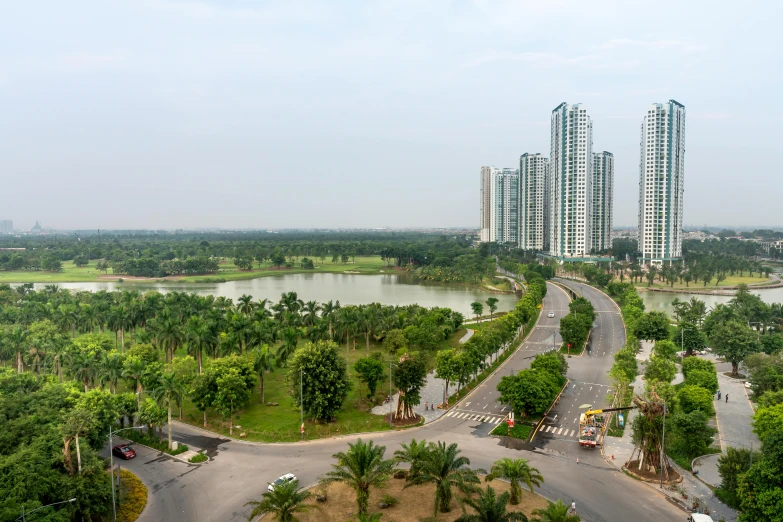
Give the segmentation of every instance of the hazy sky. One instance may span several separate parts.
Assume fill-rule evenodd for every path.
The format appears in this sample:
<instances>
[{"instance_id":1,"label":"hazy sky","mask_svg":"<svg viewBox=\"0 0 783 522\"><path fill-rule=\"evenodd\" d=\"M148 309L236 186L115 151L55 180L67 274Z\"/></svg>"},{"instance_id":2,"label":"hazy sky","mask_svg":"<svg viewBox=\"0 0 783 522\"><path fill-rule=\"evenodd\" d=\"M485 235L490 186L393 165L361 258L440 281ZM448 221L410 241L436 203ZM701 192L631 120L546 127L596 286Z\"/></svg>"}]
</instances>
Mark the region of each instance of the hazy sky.
<instances>
[{"instance_id":1,"label":"hazy sky","mask_svg":"<svg viewBox=\"0 0 783 522\"><path fill-rule=\"evenodd\" d=\"M521 152L549 152L550 111L561 102L586 104L593 120L594 148L616 154L615 225L636 224L640 121L649 104L675 98L687 107L685 224L783 225L781 166L781 35L779 2L663 1L405 1L371 2L84 0L8 2L0 21L0 216L28 229L37 218L45 227L74 228L478 226L480 166L517 167Z\"/></svg>"}]
</instances>

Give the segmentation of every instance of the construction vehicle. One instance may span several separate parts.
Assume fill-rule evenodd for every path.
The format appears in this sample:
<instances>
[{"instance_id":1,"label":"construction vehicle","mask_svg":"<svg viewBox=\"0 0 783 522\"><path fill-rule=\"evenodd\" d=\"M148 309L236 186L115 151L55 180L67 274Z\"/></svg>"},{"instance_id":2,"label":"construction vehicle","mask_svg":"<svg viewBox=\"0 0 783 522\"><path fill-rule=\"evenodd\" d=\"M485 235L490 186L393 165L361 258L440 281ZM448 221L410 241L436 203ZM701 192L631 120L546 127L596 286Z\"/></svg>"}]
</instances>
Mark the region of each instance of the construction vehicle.
<instances>
[{"instance_id":1,"label":"construction vehicle","mask_svg":"<svg viewBox=\"0 0 783 522\"><path fill-rule=\"evenodd\" d=\"M579 440L580 447L595 448L597 444L597 439L602 429L602 425L604 422L603 413L628 410L636 408L636 406L630 406L628 407L619 407L599 409L589 409L580 415ZM582 407L590 408L592 405L583 405Z\"/></svg>"}]
</instances>

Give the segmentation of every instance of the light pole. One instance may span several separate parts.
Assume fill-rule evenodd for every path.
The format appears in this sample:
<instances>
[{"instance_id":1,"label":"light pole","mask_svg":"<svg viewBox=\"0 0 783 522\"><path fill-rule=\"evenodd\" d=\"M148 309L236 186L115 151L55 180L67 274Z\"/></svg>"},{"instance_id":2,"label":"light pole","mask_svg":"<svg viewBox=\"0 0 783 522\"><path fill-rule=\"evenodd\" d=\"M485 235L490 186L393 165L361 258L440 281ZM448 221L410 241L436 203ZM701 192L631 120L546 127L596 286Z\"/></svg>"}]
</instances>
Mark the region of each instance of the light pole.
<instances>
[{"instance_id":1,"label":"light pole","mask_svg":"<svg viewBox=\"0 0 783 522\"><path fill-rule=\"evenodd\" d=\"M301 434L301 440L304 440L304 432L303 409L303 370L304 369L300 368L300 416L301 424L300 428Z\"/></svg>"},{"instance_id":2,"label":"light pole","mask_svg":"<svg viewBox=\"0 0 783 522\"><path fill-rule=\"evenodd\" d=\"M33 513L44 508L65 503L71 503L77 500L76 497L68 500L54 503L44 506L37 508L32 511L25 513L24 506L22 504L22 515L16 519L16 521L23 520L21 521L26 522L26 514L28 515Z\"/></svg>"},{"instance_id":3,"label":"light pole","mask_svg":"<svg viewBox=\"0 0 783 522\"><path fill-rule=\"evenodd\" d=\"M140 425L139 427L133 427L123 428L119 430L114 431L113 432L111 426L109 432L109 439L110 461L110 470L111 482L112 498L113 518L113 522L116 522L116 510L115 493L114 478L113 455L113 434L123 431L133 429L143 429Z\"/></svg>"},{"instance_id":4,"label":"light pole","mask_svg":"<svg viewBox=\"0 0 783 522\"><path fill-rule=\"evenodd\" d=\"M662 435L661 454L660 458L661 462L660 485L661 490L663 487L663 475L665 463L665 427L666 407L665 398L663 401L663 420Z\"/></svg>"}]
</instances>

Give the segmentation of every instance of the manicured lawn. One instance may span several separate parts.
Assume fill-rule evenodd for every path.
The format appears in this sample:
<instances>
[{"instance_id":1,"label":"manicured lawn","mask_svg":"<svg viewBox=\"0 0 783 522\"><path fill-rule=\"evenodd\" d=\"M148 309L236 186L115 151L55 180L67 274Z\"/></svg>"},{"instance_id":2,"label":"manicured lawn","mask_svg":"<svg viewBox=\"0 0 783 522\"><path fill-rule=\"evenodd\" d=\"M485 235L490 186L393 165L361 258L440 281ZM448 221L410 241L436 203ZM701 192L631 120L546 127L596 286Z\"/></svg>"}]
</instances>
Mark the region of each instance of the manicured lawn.
<instances>
[{"instance_id":1,"label":"manicured lawn","mask_svg":"<svg viewBox=\"0 0 783 522\"><path fill-rule=\"evenodd\" d=\"M707 288L717 288L729 286L735 286L741 283L750 285L764 283L772 280L763 275L759 277L755 275L751 278L746 273L742 277L737 274L733 276L729 276L718 285L716 285L716 278L712 279L705 288L703 280L696 282L691 281L687 287L685 283L680 284L678 280L674 285L672 288L667 283L656 280L652 287L655 288L669 288L682 289L686 288L695 290ZM648 288L646 280L641 283L635 283L637 288Z\"/></svg>"},{"instance_id":2,"label":"manicured lawn","mask_svg":"<svg viewBox=\"0 0 783 522\"><path fill-rule=\"evenodd\" d=\"M63 262L63 270L59 272L33 271L0 271L0 283L50 283L98 281L99 272L95 267L98 261L94 260L84 267L77 267L70 261Z\"/></svg>"},{"instance_id":3,"label":"manicured lawn","mask_svg":"<svg viewBox=\"0 0 783 522\"><path fill-rule=\"evenodd\" d=\"M261 402L260 387L256 387L246 407L235 416L234 437L245 433L248 440L271 442L293 441L300 440L300 412L290 392L290 385L286 380L287 369L277 368L265 377L265 403ZM365 384L357 378L353 365L359 358L367 356L364 337L356 338L356 348L346 351L344 343L340 345L340 353L348 359L349 375L354 385L333 423L317 424L305 417L305 439L309 440L341 434L382 431L390 429L384 417L369 413L374 404L382 404L389 391L388 371L378 384L373 405L366 397L368 392ZM208 414L208 429L228 436L228 421L211 410ZM188 400L184 406L184 422L203 427L203 415ZM443 341L439 349L457 346L466 330L460 329L448 339ZM391 357L381 346L371 342L370 353L380 352L386 362ZM433 368L436 350L424 353L429 369ZM278 402L277 406L266 405ZM299 341L302 345L307 341Z\"/></svg>"},{"instance_id":4,"label":"manicured lawn","mask_svg":"<svg viewBox=\"0 0 783 522\"><path fill-rule=\"evenodd\" d=\"M525 440L529 438L533 428L538 421L534 419L525 419L525 422L515 422L514 427L510 430L510 434L506 423L501 423L493 429L491 433L492 435L507 436L514 438Z\"/></svg>"}]
</instances>

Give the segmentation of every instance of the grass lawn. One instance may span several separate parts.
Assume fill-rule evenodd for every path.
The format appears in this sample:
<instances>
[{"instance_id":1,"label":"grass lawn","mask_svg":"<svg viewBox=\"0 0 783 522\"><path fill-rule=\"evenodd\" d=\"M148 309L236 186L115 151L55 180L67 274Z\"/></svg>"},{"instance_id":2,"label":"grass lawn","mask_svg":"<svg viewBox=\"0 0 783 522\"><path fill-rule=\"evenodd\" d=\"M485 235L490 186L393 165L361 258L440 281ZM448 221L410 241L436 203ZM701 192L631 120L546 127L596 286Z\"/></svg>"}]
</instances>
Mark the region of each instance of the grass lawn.
<instances>
[{"instance_id":1,"label":"grass lawn","mask_svg":"<svg viewBox=\"0 0 783 522\"><path fill-rule=\"evenodd\" d=\"M390 478L385 489L370 489L369 512L383 512L382 521L409 522L418 522L422 520L443 521L453 521L461 515L460 500L462 496L456 489L452 488L451 512L439 514L433 518L435 493L435 484L426 484L404 488L407 480ZM301 522L343 522L347 520L354 520L353 515L357 512L356 495L354 490L344 484L336 483L328 486L326 502L321 503L316 501L315 494L321 491L320 487L313 488L314 497L305 503L313 508L305 513L296 515ZM522 512L531 518L533 510L546 508L548 500L523 488L519 505L507 505L507 512ZM498 495L511 489L509 483L499 480L495 480L488 483L482 477L481 489L485 488L487 484L491 485ZM397 500L394 506L382 510L377 507L386 494ZM473 513L473 509L466 507L467 513ZM386 458L390 456L387 449Z\"/></svg>"},{"instance_id":2,"label":"grass lawn","mask_svg":"<svg viewBox=\"0 0 783 522\"><path fill-rule=\"evenodd\" d=\"M98 281L99 272L96 268L97 261L93 260L86 267L77 267L70 261L63 262L63 270L59 272L33 271L0 271L0 283L46 283L81 282Z\"/></svg>"},{"instance_id":3,"label":"grass lawn","mask_svg":"<svg viewBox=\"0 0 783 522\"><path fill-rule=\"evenodd\" d=\"M525 440L529 438L533 429L540 419L525 419L525 422L515 422L514 426L510 431L510 437ZM508 427L505 423L501 423L493 429L491 433L492 435L509 436L509 432Z\"/></svg>"},{"instance_id":4,"label":"grass lawn","mask_svg":"<svg viewBox=\"0 0 783 522\"><path fill-rule=\"evenodd\" d=\"M289 385L286 381L287 369L277 368L265 377L265 403L261 402L260 386L255 388L245 408L236 414L234 420L234 437L245 432L247 440L270 442L287 442L300 440L300 412L291 395ZM367 356L364 337L356 337L356 349L351 348L346 354L345 343L340 345L340 353L348 359L349 373L353 386L334 422L325 424L317 424L305 417L305 439L310 440L343 434L382 431L390 429L384 417L370 412L374 405L381 404L389 393L388 372L378 384L373 404L366 398L368 391L365 385L358 378L352 367L359 358ZM228 436L228 420L210 410L207 417L208 429ZM203 413L197 410L190 402L185 401L183 421L199 427L203 427ZM457 346L466 329L462 328L442 343L440 349ZM370 342L370 353L381 352L385 361L391 356L380 345ZM434 368L436 350L423 353L429 369ZM267 403L278 403L278 406L268 406ZM302 346L307 341L299 341Z\"/></svg>"},{"instance_id":5,"label":"grass lawn","mask_svg":"<svg viewBox=\"0 0 783 522\"><path fill-rule=\"evenodd\" d=\"M288 269L284 268L276 268L267 263L260 269L256 268L247 271L238 269L231 260L222 262L217 273L204 275L181 277L177 276L166 278L144 278L135 280L146 282L160 280L172 280L188 282L218 282L243 279L251 279L259 277L297 273L348 273L369 274L390 273L394 272L393 268L386 267L384 261L378 256L356 256L356 262L340 263L333 263L327 259L325 263L315 263L316 268L309 270L296 267ZM70 261L63 262L63 268L62 272L26 271L0 272L0 283L29 283L94 282L112 280L123 277L122 275L113 275L111 269L107 275L99 273L96 268L97 260L93 260L86 267L77 267ZM135 279L123 278L125 283L132 283Z\"/></svg>"},{"instance_id":6,"label":"grass lawn","mask_svg":"<svg viewBox=\"0 0 783 522\"><path fill-rule=\"evenodd\" d=\"M726 287L727 286L735 286L741 283L750 285L771 282L772 280L763 275L759 276L749 277L746 272L742 277L737 274L728 277L717 285L714 277L706 287L702 281L695 282L691 281L687 287L685 283L676 282L672 288L666 282L657 281L651 286L655 288L694 289L694 290ZM635 283L637 288L647 288L648 286L645 279L642 283Z\"/></svg>"}]
</instances>

